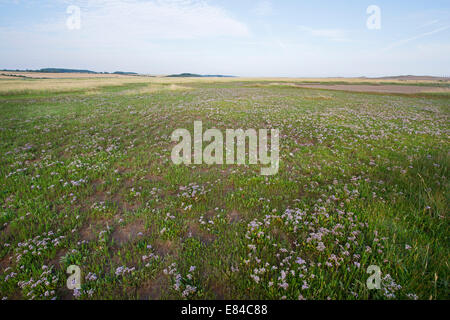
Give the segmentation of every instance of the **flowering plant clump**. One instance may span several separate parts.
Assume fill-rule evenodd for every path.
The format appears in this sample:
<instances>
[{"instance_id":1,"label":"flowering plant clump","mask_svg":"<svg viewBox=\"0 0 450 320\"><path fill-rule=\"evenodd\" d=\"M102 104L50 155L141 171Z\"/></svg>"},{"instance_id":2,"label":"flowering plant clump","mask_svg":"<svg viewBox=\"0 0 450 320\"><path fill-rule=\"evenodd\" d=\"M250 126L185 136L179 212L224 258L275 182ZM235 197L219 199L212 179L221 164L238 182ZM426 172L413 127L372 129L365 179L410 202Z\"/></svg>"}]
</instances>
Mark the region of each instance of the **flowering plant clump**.
<instances>
[{"instance_id":1,"label":"flowering plant clump","mask_svg":"<svg viewBox=\"0 0 450 320\"><path fill-rule=\"evenodd\" d=\"M169 267L163 270L164 274L170 276L172 280L173 284L172 289L180 294L182 298L191 298L197 293L198 289L195 285L196 266L190 266L188 273L183 277L181 273L178 272L177 268L176 263L172 263Z\"/></svg>"},{"instance_id":2,"label":"flowering plant clump","mask_svg":"<svg viewBox=\"0 0 450 320\"><path fill-rule=\"evenodd\" d=\"M31 278L27 281L19 281L18 285L21 289L24 296L31 300L37 299L42 300L56 299L56 291L58 287L58 282L59 278L51 271L54 268L43 265L41 270L43 270L38 279L34 280L35 279Z\"/></svg>"}]
</instances>

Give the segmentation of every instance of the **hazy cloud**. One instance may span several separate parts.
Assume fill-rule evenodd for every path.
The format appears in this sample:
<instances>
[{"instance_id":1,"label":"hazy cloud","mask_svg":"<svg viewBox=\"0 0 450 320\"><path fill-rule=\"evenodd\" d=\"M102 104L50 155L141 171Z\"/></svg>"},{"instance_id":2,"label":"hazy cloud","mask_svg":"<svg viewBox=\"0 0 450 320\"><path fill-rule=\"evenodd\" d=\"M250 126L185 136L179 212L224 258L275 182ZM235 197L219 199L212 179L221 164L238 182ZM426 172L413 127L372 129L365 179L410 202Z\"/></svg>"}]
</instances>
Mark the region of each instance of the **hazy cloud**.
<instances>
[{"instance_id":1,"label":"hazy cloud","mask_svg":"<svg viewBox=\"0 0 450 320\"><path fill-rule=\"evenodd\" d=\"M299 26L300 31L301 31L310 36L315 37L323 38L331 41L342 42L350 41L350 40L347 35L347 32L343 30L339 29L317 29L305 26Z\"/></svg>"},{"instance_id":2,"label":"hazy cloud","mask_svg":"<svg viewBox=\"0 0 450 320\"><path fill-rule=\"evenodd\" d=\"M266 16L270 15L273 11L272 5L270 1L259 1L253 11L256 15L261 16Z\"/></svg>"},{"instance_id":3,"label":"hazy cloud","mask_svg":"<svg viewBox=\"0 0 450 320\"><path fill-rule=\"evenodd\" d=\"M142 41L156 39L192 39L206 37L219 37L223 36L234 37L244 37L249 35L249 31L246 25L232 17L223 9L212 5L205 1L193 0L157 0L153 1L137 0L84 0L80 1L59 1L72 5L77 5L81 7L81 24L86 33L95 33L98 40L98 32L107 38L113 38L138 39Z\"/></svg>"},{"instance_id":4,"label":"hazy cloud","mask_svg":"<svg viewBox=\"0 0 450 320\"><path fill-rule=\"evenodd\" d=\"M386 47L381 51L387 51L399 46L403 45L412 41L422 38L441 32L446 30L450 28L450 26L444 26L439 28L438 28L431 31L419 34L409 38L404 39L397 41Z\"/></svg>"}]
</instances>

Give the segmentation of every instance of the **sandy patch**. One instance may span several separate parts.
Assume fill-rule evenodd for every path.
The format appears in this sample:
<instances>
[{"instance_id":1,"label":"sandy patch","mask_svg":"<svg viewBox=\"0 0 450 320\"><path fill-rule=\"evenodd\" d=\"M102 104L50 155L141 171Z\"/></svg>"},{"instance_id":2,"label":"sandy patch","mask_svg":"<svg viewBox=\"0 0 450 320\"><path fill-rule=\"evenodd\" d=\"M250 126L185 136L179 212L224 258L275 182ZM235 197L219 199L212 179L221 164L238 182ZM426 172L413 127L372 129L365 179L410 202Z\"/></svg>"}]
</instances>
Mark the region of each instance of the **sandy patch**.
<instances>
[{"instance_id":1,"label":"sandy patch","mask_svg":"<svg viewBox=\"0 0 450 320\"><path fill-rule=\"evenodd\" d=\"M357 92L365 92L388 93L395 93L412 94L428 92L450 92L450 88L435 87L427 86L419 86L397 85L345 85L347 84L339 85L341 84L333 85L311 84L299 84L295 87L307 88L320 89L335 90Z\"/></svg>"}]
</instances>

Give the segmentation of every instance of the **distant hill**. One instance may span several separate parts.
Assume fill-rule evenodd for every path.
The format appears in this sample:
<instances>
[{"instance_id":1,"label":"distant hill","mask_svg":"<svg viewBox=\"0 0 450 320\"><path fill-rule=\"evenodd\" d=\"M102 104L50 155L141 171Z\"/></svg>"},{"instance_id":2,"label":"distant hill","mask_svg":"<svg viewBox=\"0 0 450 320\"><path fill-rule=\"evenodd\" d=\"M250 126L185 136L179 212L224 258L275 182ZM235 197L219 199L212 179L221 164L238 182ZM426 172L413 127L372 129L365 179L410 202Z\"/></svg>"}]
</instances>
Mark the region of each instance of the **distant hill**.
<instances>
[{"instance_id":1,"label":"distant hill","mask_svg":"<svg viewBox=\"0 0 450 320\"><path fill-rule=\"evenodd\" d=\"M9 70L5 69L0 71L19 72L28 72L49 73L75 73L94 74L110 74L112 73L106 72L97 72L89 70L72 69L60 68L41 68L43 69L35 70ZM127 75L137 75L137 73L131 72L130 72L117 71L113 73L111 74Z\"/></svg>"},{"instance_id":2,"label":"distant hill","mask_svg":"<svg viewBox=\"0 0 450 320\"><path fill-rule=\"evenodd\" d=\"M36 70L36 72L45 73L94 73L92 74L96 73L96 72L89 70L68 69L63 68L42 68L44 69Z\"/></svg>"},{"instance_id":3,"label":"distant hill","mask_svg":"<svg viewBox=\"0 0 450 320\"><path fill-rule=\"evenodd\" d=\"M180 74L175 74L166 76L169 77L233 77L235 76L219 75L204 75L188 73L182 73Z\"/></svg>"},{"instance_id":4,"label":"distant hill","mask_svg":"<svg viewBox=\"0 0 450 320\"><path fill-rule=\"evenodd\" d=\"M137 73L133 72L127 72L117 71L112 74L128 75L137 75Z\"/></svg>"}]
</instances>

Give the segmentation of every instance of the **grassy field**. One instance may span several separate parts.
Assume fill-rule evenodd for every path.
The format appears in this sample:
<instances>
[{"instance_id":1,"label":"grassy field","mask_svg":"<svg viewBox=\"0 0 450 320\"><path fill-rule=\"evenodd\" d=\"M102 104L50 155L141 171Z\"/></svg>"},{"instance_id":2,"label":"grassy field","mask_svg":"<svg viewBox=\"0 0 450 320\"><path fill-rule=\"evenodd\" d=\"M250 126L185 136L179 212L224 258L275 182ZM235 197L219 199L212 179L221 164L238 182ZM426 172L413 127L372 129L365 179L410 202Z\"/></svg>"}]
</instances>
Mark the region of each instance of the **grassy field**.
<instances>
[{"instance_id":1,"label":"grassy field","mask_svg":"<svg viewBox=\"0 0 450 320\"><path fill-rule=\"evenodd\" d=\"M300 88L290 85L261 85L262 81L247 79L181 79L117 77L109 79L0 80L0 299L372 299L448 299L449 252L448 189L450 96L432 94L419 96L357 93ZM194 120L202 120L204 128L280 129L280 168L277 176L260 176L260 165L173 165L170 156L172 147L171 134L177 127L192 130ZM68 265L79 265L82 271L82 290L73 292L66 288ZM381 290L369 290L366 285L369 265L379 265L383 281Z\"/></svg>"}]
</instances>

